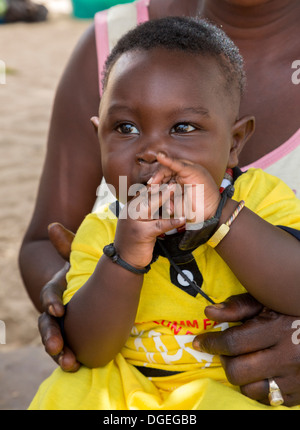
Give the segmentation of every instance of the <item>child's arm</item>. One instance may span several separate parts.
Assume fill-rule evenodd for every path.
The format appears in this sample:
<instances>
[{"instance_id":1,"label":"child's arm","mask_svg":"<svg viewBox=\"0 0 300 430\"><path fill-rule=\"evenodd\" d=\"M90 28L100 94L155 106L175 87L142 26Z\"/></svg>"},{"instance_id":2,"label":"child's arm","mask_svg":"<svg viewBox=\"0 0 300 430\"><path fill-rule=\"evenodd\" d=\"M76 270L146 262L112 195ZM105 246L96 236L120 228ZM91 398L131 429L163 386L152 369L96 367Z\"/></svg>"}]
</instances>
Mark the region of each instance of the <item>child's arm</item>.
<instances>
[{"instance_id":1,"label":"child's arm","mask_svg":"<svg viewBox=\"0 0 300 430\"><path fill-rule=\"evenodd\" d=\"M291 315L299 315L300 309L300 242L290 234L279 228L265 221L247 208L244 208L233 223L229 232L215 249L228 265L246 289L260 302L276 311ZM237 202L229 199L224 207L219 226L226 221L237 206Z\"/></svg>"},{"instance_id":2,"label":"child's arm","mask_svg":"<svg viewBox=\"0 0 300 430\"><path fill-rule=\"evenodd\" d=\"M245 207L233 222L228 233L215 248L218 253L228 265L244 287L260 302L274 310L291 315L300 315L300 242L291 235L267 222ZM161 183L173 176L174 180L181 184L204 183L204 194L210 194L206 197L205 205L214 201L215 190L210 182L208 172L200 166L192 165L176 160L165 157L157 156L163 167L152 178L151 183ZM224 224L237 207L238 202L228 199L223 209L219 225ZM210 218L205 214L204 219Z\"/></svg>"},{"instance_id":3,"label":"child's arm","mask_svg":"<svg viewBox=\"0 0 300 430\"><path fill-rule=\"evenodd\" d=\"M89 367L96 367L105 365L114 358L124 345L134 324L137 309L143 282L143 275L132 273L115 263L104 254L100 259L93 274L83 286L78 290L69 303L64 322L64 329L67 342L79 361ZM180 226L184 223L185 219L150 220L148 214L149 208L145 204L144 213L140 212L141 219L135 220L129 217L125 220L121 215L118 221L114 244L117 251L121 258L135 268L141 269L151 263L156 237L164 232ZM160 207L162 200L156 204ZM126 206L122 212L127 210Z\"/></svg>"}]
</instances>

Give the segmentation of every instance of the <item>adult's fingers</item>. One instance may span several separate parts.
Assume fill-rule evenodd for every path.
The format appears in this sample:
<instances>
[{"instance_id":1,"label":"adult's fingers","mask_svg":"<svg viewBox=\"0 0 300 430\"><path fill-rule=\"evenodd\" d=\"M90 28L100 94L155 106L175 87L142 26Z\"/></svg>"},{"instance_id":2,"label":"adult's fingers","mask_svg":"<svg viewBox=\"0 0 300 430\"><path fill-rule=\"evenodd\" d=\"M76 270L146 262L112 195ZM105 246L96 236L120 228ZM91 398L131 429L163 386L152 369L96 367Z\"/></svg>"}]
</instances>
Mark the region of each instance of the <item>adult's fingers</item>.
<instances>
[{"instance_id":1,"label":"adult's fingers","mask_svg":"<svg viewBox=\"0 0 300 430\"><path fill-rule=\"evenodd\" d=\"M274 362L274 351L272 346L270 348L247 354L241 355L235 357L221 356L220 359L228 379L233 385L242 386L280 375L282 371L279 361Z\"/></svg>"},{"instance_id":2,"label":"adult's fingers","mask_svg":"<svg viewBox=\"0 0 300 430\"><path fill-rule=\"evenodd\" d=\"M240 387L242 394L243 394L252 399L268 405L270 404L268 397L269 391L269 384L268 379L262 379L264 380L257 381Z\"/></svg>"},{"instance_id":3,"label":"adult's fingers","mask_svg":"<svg viewBox=\"0 0 300 430\"><path fill-rule=\"evenodd\" d=\"M222 356L221 361L225 371L228 381L234 385L240 386L241 393L252 399L268 405L270 404L269 397L269 378L274 378L279 387L283 397L285 406L294 406L300 404L300 393L295 382L295 373L290 369L287 371L282 369L282 363L276 360L276 354L272 348L260 352L238 357L228 357Z\"/></svg>"},{"instance_id":4,"label":"adult's fingers","mask_svg":"<svg viewBox=\"0 0 300 430\"><path fill-rule=\"evenodd\" d=\"M67 262L62 269L54 275L52 279L43 287L41 291L40 298L41 303L44 310L55 317L61 317L64 313L63 297L63 293L65 289L67 284L66 279L66 275L70 266Z\"/></svg>"},{"instance_id":5,"label":"adult's fingers","mask_svg":"<svg viewBox=\"0 0 300 430\"><path fill-rule=\"evenodd\" d=\"M69 261L70 254L71 250L71 246L74 238L74 233L64 227L62 224L56 222L48 225L48 235L51 242L62 257L67 261Z\"/></svg>"},{"instance_id":6,"label":"adult's fingers","mask_svg":"<svg viewBox=\"0 0 300 430\"><path fill-rule=\"evenodd\" d=\"M278 331L275 326L278 315L274 312L267 310L265 310L255 317L246 321L242 324L228 328L228 329L221 332L215 332L200 334L194 340L193 345L196 350L213 354L229 356L235 356L263 350L272 346L277 342L278 335Z\"/></svg>"},{"instance_id":7,"label":"adult's fingers","mask_svg":"<svg viewBox=\"0 0 300 430\"><path fill-rule=\"evenodd\" d=\"M242 294L236 295L230 297L222 303L206 306L205 313L208 318L214 321L221 322L235 322L242 321L247 319L252 318L256 315L262 310L263 306L247 292Z\"/></svg>"},{"instance_id":8,"label":"adult's fingers","mask_svg":"<svg viewBox=\"0 0 300 430\"><path fill-rule=\"evenodd\" d=\"M65 345L63 349L63 350L58 357L58 363L62 369L63 370L67 372L76 372L80 367L80 363L77 361L75 356L73 352Z\"/></svg>"},{"instance_id":9,"label":"adult's fingers","mask_svg":"<svg viewBox=\"0 0 300 430\"><path fill-rule=\"evenodd\" d=\"M60 326L55 318L45 312L40 315L38 322L38 327L41 335L42 343L44 344L46 352L51 356L54 357L58 356L62 351L64 344L63 338L62 337L61 330Z\"/></svg>"},{"instance_id":10,"label":"adult's fingers","mask_svg":"<svg viewBox=\"0 0 300 430\"><path fill-rule=\"evenodd\" d=\"M263 404L270 405L269 394L269 383L268 379L262 379L262 380L244 385L240 387L242 394L254 400L256 400ZM283 405L289 407L295 406L300 404L300 395L298 391L293 389L293 384L291 378L285 377L277 376L273 378L279 387L282 396L284 401Z\"/></svg>"},{"instance_id":11,"label":"adult's fingers","mask_svg":"<svg viewBox=\"0 0 300 430\"><path fill-rule=\"evenodd\" d=\"M40 315L38 322L38 325L42 340L46 351L53 359L64 371L73 372L79 370L80 364L76 359L74 354L64 343L63 336L62 338L61 328L57 320L57 319L46 313Z\"/></svg>"}]
</instances>

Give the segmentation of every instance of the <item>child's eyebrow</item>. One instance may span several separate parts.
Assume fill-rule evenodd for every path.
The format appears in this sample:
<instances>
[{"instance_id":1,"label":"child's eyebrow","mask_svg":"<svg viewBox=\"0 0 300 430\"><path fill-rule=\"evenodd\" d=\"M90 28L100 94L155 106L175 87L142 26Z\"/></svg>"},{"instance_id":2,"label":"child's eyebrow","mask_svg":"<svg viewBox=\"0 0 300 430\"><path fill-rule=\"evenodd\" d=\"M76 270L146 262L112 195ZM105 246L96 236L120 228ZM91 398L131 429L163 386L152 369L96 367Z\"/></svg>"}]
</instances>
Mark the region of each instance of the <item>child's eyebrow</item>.
<instances>
[{"instance_id":1,"label":"child's eyebrow","mask_svg":"<svg viewBox=\"0 0 300 430\"><path fill-rule=\"evenodd\" d=\"M201 106L193 106L191 107L179 107L173 110L172 114L195 114L210 118L210 115L209 110ZM115 113L118 111L127 111L131 112L131 108L127 105L119 104L112 104L108 109L108 115Z\"/></svg>"},{"instance_id":2,"label":"child's eyebrow","mask_svg":"<svg viewBox=\"0 0 300 430\"><path fill-rule=\"evenodd\" d=\"M204 116L209 118L210 116L208 109L205 108L201 106L197 106L193 107L187 107L179 109L178 108L178 113L191 113Z\"/></svg>"},{"instance_id":3,"label":"child's eyebrow","mask_svg":"<svg viewBox=\"0 0 300 430\"><path fill-rule=\"evenodd\" d=\"M125 111L132 112L132 110L128 105L116 103L114 103L109 106L107 111L108 115L112 114L119 111Z\"/></svg>"}]
</instances>

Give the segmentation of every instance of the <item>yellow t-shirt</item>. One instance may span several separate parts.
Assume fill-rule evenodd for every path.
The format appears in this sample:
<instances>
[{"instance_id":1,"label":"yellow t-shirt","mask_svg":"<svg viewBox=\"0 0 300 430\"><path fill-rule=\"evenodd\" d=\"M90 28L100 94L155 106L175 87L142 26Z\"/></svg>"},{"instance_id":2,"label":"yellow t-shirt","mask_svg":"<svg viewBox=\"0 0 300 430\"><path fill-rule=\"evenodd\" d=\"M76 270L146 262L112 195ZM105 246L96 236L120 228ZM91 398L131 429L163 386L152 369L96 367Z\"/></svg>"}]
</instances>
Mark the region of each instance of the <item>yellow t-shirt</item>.
<instances>
[{"instance_id":1,"label":"yellow t-shirt","mask_svg":"<svg viewBox=\"0 0 300 430\"><path fill-rule=\"evenodd\" d=\"M77 373L67 374L58 369L41 386L31 405L31 409L168 409L262 409L269 408L245 397L227 381L218 356L203 353L193 350L192 343L195 335L211 330L222 330L228 327L227 323L218 325L205 317L204 310L209 303L200 293L194 297L172 283L170 279L170 263L165 257L159 257L149 272L145 275L135 322L129 338L120 353L105 367L94 369L88 369L83 366ZM300 230L300 202L293 193L282 181L259 170L251 169L236 180L233 199L239 201L244 199L247 207L272 224L285 226ZM68 287L64 295L64 302L68 303L76 292L87 280L93 272L105 245L113 242L117 223L117 219L107 207L102 212L88 215L77 232L72 247L70 271L67 276ZM202 245L195 250L193 254L203 278L202 290L217 303L223 301L229 296L246 291L229 268L216 251L207 245ZM135 366L147 366L162 369L182 372L171 376L147 378L138 371Z\"/></svg>"}]
</instances>

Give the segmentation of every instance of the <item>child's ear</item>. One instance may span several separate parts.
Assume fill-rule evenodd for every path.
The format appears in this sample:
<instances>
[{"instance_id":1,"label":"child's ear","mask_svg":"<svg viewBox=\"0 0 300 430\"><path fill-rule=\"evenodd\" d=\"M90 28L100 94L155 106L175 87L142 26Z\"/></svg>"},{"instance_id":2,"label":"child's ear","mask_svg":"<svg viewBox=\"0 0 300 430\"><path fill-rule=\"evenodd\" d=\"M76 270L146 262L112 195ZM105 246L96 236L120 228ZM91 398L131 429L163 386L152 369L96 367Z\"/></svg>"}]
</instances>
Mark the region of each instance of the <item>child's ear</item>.
<instances>
[{"instance_id":1,"label":"child's ear","mask_svg":"<svg viewBox=\"0 0 300 430\"><path fill-rule=\"evenodd\" d=\"M248 115L237 120L234 125L232 129L232 145L229 157L228 163L228 167L232 168L237 166L239 161L239 156L245 144L249 139L252 135L255 129L255 117Z\"/></svg>"},{"instance_id":2,"label":"child's ear","mask_svg":"<svg viewBox=\"0 0 300 430\"><path fill-rule=\"evenodd\" d=\"M95 116L94 116L90 118L91 123L92 123L95 130L96 134L98 134L99 121L99 117Z\"/></svg>"}]
</instances>

